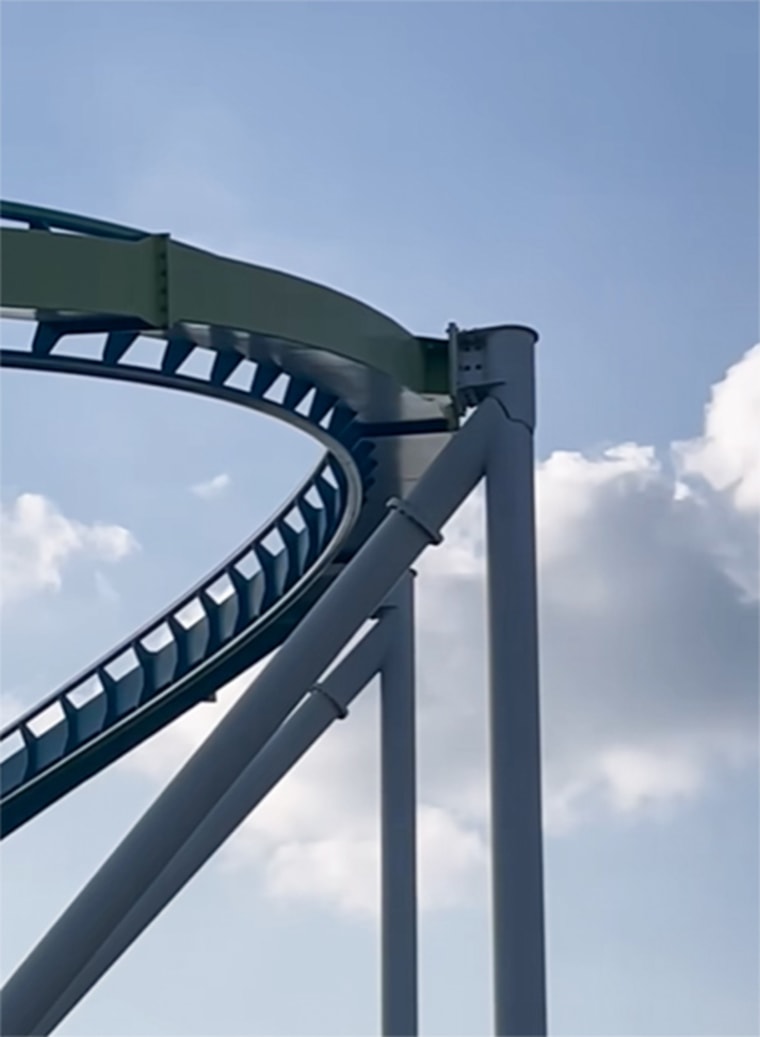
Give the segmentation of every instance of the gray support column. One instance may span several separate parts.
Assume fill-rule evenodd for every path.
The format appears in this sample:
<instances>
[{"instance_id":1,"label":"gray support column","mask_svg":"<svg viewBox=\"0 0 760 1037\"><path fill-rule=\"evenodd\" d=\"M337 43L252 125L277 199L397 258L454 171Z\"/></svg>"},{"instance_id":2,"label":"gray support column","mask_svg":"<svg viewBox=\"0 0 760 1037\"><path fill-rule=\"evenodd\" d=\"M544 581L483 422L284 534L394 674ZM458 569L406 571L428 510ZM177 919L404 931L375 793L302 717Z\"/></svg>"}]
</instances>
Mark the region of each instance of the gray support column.
<instances>
[{"instance_id":1,"label":"gray support column","mask_svg":"<svg viewBox=\"0 0 760 1037\"><path fill-rule=\"evenodd\" d=\"M381 671L381 946L382 1034L386 1037L416 1037L418 1028L416 849L415 663L414 642L414 599L413 572L407 572L378 612L382 623L387 624L386 651Z\"/></svg>"},{"instance_id":2,"label":"gray support column","mask_svg":"<svg viewBox=\"0 0 760 1037\"><path fill-rule=\"evenodd\" d=\"M498 431L491 437L486 470L486 513L488 556L488 618L490 673L490 726L495 1029L497 1037L532 1037L546 1034L546 1017L537 622L534 499L534 332L519 327L509 327L486 331L486 374L490 394L502 408Z\"/></svg>"},{"instance_id":3,"label":"gray support column","mask_svg":"<svg viewBox=\"0 0 760 1037\"><path fill-rule=\"evenodd\" d=\"M395 507L289 638L287 651L277 653L267 667L173 780L7 982L0 1001L0 1014L4 1034L30 1035L139 900L297 704L303 694L380 603L480 479L484 471L487 442L497 420L498 403L487 399L430 466L405 502Z\"/></svg>"},{"instance_id":4,"label":"gray support column","mask_svg":"<svg viewBox=\"0 0 760 1037\"><path fill-rule=\"evenodd\" d=\"M35 1033L47 1035L70 1013L95 984L184 887L203 865L337 718L342 718L351 702L379 670L388 640L385 624L382 620L314 690L276 732L194 833L81 971L63 995L36 1026Z\"/></svg>"}]
</instances>

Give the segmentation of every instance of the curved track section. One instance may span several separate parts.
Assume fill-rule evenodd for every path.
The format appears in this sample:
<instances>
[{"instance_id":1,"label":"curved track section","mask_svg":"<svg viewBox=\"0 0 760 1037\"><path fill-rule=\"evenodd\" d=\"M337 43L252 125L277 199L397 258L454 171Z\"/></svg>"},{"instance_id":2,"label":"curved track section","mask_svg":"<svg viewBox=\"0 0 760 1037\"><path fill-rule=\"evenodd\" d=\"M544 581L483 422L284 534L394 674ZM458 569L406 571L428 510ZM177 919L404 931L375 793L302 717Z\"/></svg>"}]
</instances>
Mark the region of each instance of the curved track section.
<instances>
[{"instance_id":1,"label":"curved track section","mask_svg":"<svg viewBox=\"0 0 760 1037\"><path fill-rule=\"evenodd\" d=\"M411 369L408 353L399 353L400 365L378 350L382 371L367 365L367 356L378 346L376 330L385 319L351 300L334 323L338 337L359 312L356 355L347 339L337 355L324 346L330 323L322 318L338 294L277 274L294 285L293 306L304 305L304 286L320 293L314 315L323 340L313 344L274 333L271 314L262 318L263 332L250 319L242 328L180 318L166 328L129 309L137 291L127 283L124 304L106 308L96 296L85 310L79 297L86 289L61 262L61 238L73 239L87 279L82 242L102 240L131 249L169 240L130 228L32 207L3 202L2 219L27 223L28 230L13 230L19 264L41 269L47 280L39 295L10 267L11 288L3 291L3 311L37 324L28 349L0 349L0 364L5 367L118 379L209 396L276 416L314 435L328 450L318 467L269 522L211 573L162 613L0 732L0 831L6 835L192 707L282 643L380 519L388 493L400 492L441 446L450 425L439 399L410 392L392 377L394 363L405 377ZM161 303L169 279L160 267L149 285ZM236 263L234 273L250 270L251 282L272 272ZM292 330L293 316L285 301L282 310L285 333ZM62 308L68 293L74 298L77 308ZM198 252L213 263L231 263ZM397 351L405 332L392 344ZM362 335L369 323L374 335ZM100 276L109 285L107 268Z\"/></svg>"}]
</instances>

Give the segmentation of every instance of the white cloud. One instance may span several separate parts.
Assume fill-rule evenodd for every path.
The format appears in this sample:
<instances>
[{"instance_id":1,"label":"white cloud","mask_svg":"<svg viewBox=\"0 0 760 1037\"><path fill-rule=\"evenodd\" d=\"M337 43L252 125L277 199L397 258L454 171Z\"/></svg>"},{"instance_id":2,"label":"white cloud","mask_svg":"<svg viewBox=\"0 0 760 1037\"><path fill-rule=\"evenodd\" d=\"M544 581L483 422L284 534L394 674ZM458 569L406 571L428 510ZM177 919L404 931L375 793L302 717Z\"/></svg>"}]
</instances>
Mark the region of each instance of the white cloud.
<instances>
[{"instance_id":1,"label":"white cloud","mask_svg":"<svg viewBox=\"0 0 760 1037\"><path fill-rule=\"evenodd\" d=\"M731 391L756 402L760 369L754 349L715 387L704 435L674 449L677 470L650 447L625 443L595 456L557 451L537 467L545 819L548 831L557 835L610 818L658 818L701 793L723 770L756 762L758 739L758 608L756 551L727 552L726 545L736 534L756 543L757 523L750 509L760 450L750 434L760 423L751 408L743 407L751 431L735 457L731 449L739 433L721 411L738 407ZM418 607L421 903L436 910L472 896L484 883L487 815L482 493L473 494L449 525L443 547L427 552L419 562ZM377 694L369 688L353 707L348 721L335 725L227 844L221 858L227 870L257 866L273 896L329 902L339 910L365 917L375 913L378 901ZM132 758L153 773L166 773L167 760L185 758L240 690L232 689L223 706L199 708ZM694 457L732 457L731 478L706 477ZM182 744L182 752L172 756L169 746Z\"/></svg>"},{"instance_id":2,"label":"white cloud","mask_svg":"<svg viewBox=\"0 0 760 1037\"><path fill-rule=\"evenodd\" d=\"M19 496L8 506L3 505L0 514L0 589L4 603L16 601L45 590L57 591L61 586L63 569L72 559L79 557L109 563L117 562L138 548L137 542L130 531L120 526L97 523L89 525L64 516L51 501L39 494L26 493Z\"/></svg>"},{"instance_id":3,"label":"white cloud","mask_svg":"<svg viewBox=\"0 0 760 1037\"><path fill-rule=\"evenodd\" d=\"M379 844L376 833L360 835L344 822L336 831L309 840L291 839L268 844L261 836L259 843L249 841L247 853L236 853L234 860L238 868L265 854L265 876L273 895L285 899L333 902L343 913L373 918L379 913L380 901ZM447 810L422 803L418 809L417 838L419 851L419 906L423 911L440 910L456 905L474 877L485 885L486 846L479 833L461 824Z\"/></svg>"},{"instance_id":4,"label":"white cloud","mask_svg":"<svg viewBox=\"0 0 760 1037\"><path fill-rule=\"evenodd\" d=\"M354 706L350 724L337 724L288 775L226 845L222 858L224 869L232 872L257 864L271 893L278 898L329 902L345 913L372 919L380 907L379 864L379 798L376 688L367 688L361 703ZM423 795L417 810L419 902L422 911L445 909L456 904L475 877L485 889L485 844L480 830L445 807L426 801Z\"/></svg>"},{"instance_id":5,"label":"white cloud","mask_svg":"<svg viewBox=\"0 0 760 1037\"><path fill-rule=\"evenodd\" d=\"M336 724L305 756L226 844L219 858L224 871L234 874L253 866L259 868L271 894L278 898L329 902L343 912L366 918L375 916L379 907L379 871L376 689L369 687L351 709L350 724ZM420 904L423 910L440 909L455 905L476 876L484 887L485 844L481 830L442 806L421 801L418 814ZM216 704L201 704L119 762L118 767L164 782L179 769L235 703L266 662L261 662L229 684Z\"/></svg>"},{"instance_id":6,"label":"white cloud","mask_svg":"<svg viewBox=\"0 0 760 1037\"><path fill-rule=\"evenodd\" d=\"M703 784L704 775L698 761L688 752L669 754L654 747L650 749L612 746L599 755L599 769L613 807L621 812L632 812L650 801L692 796Z\"/></svg>"},{"instance_id":7,"label":"white cloud","mask_svg":"<svg viewBox=\"0 0 760 1037\"><path fill-rule=\"evenodd\" d=\"M756 517L738 503L737 487L750 485L760 457L759 414L743 408L750 432L731 483L707 484L700 473L679 469L677 478L651 448L627 444L594 457L556 452L537 468L537 505L546 822L555 832L604 813L656 813L700 792L718 769L756 759L758 739L758 594ZM448 538L460 560L455 575L448 570L445 551L427 553L420 565L421 653L427 661L420 677L430 687L440 747L430 758L431 779L447 800L482 819L485 800L481 711L463 702L455 689L481 687L484 681L482 622L482 496L475 493L449 527ZM722 383L714 391L704 437L690 441L695 457L708 440L719 456L729 453L718 431L726 426L720 407L736 405ZM754 349L727 375L726 384L742 387L743 398L759 400L760 370ZM456 739L468 748L451 767ZM470 568L461 564L463 554L470 553Z\"/></svg>"},{"instance_id":8,"label":"white cloud","mask_svg":"<svg viewBox=\"0 0 760 1037\"><path fill-rule=\"evenodd\" d=\"M713 387L710 401L705 410L705 434L697 439L676 444L675 449L684 474L701 476L716 490L729 493L738 511L750 514L760 514L760 342L744 356L741 361L731 367L722 381Z\"/></svg>"},{"instance_id":9,"label":"white cloud","mask_svg":"<svg viewBox=\"0 0 760 1037\"><path fill-rule=\"evenodd\" d=\"M202 499L211 499L220 496L230 485L230 476L226 473L221 473L205 481L199 482L191 487L191 492Z\"/></svg>"}]
</instances>

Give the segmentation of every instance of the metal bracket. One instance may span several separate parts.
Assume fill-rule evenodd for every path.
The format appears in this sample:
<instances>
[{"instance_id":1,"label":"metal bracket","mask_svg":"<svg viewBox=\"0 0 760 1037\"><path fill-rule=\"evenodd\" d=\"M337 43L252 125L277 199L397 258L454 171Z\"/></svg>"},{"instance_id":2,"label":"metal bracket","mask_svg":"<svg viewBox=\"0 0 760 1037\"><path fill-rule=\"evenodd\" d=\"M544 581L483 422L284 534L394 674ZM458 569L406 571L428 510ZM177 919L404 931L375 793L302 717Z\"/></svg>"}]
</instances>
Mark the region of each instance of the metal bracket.
<instances>
[{"instance_id":1,"label":"metal bracket","mask_svg":"<svg viewBox=\"0 0 760 1037\"><path fill-rule=\"evenodd\" d=\"M501 383L488 377L487 347L487 337L479 331L462 331L452 322L447 329L449 344L449 362L451 393L458 416L464 413L468 408L476 406L486 397L491 389Z\"/></svg>"},{"instance_id":2,"label":"metal bracket","mask_svg":"<svg viewBox=\"0 0 760 1037\"><path fill-rule=\"evenodd\" d=\"M458 417L469 407L475 407L488 396L496 396L511 420L518 421L531 430L535 427L535 396L533 348L539 336L532 329L521 325L507 325L460 331L454 323L448 326L451 395Z\"/></svg>"}]
</instances>

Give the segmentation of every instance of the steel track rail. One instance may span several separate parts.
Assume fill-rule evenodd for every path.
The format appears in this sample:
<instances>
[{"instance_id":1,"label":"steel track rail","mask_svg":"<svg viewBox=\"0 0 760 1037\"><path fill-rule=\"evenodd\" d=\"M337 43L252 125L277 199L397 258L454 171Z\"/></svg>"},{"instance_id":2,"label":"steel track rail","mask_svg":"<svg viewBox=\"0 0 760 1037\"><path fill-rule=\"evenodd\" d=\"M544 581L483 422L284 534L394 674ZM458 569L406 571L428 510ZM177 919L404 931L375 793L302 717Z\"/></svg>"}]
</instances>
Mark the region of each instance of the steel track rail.
<instances>
[{"instance_id":1,"label":"steel track rail","mask_svg":"<svg viewBox=\"0 0 760 1037\"><path fill-rule=\"evenodd\" d=\"M312 392L312 406L305 415L292 409L310 389L302 384L288 396L294 381L284 374L260 366L251 373L251 388L235 388L130 365L126 357L115 362L1 350L0 365L10 368L71 373L133 381L215 397L282 417L298 427L307 427L332 449L277 514L235 552L166 610L0 732L5 758L0 766L0 827L4 835L136 745L278 646L308 608L309 592L336 555L355 522L372 471L371 444L358 438L354 417L335 401ZM283 376L287 383L281 405L268 400L261 391ZM114 333L105 339L105 352L114 344ZM166 343L162 360L171 355L172 341ZM44 325L39 325L36 340L45 339Z\"/></svg>"},{"instance_id":2,"label":"steel track rail","mask_svg":"<svg viewBox=\"0 0 760 1037\"><path fill-rule=\"evenodd\" d=\"M394 403L385 422L374 410L363 416L352 392L341 393L342 384L352 384L325 359L325 371L303 362L303 346L290 351L282 341L254 330L224 327L195 320L160 329L132 314L55 310L26 306L21 313L11 302L11 313L37 322L29 348L0 350L0 366L135 382L211 397L275 416L316 437L328 451L315 470L267 524L181 598L74 678L0 731L0 835L5 836L204 699L282 643L335 577L341 554L358 526L362 539L373 526L372 486L388 459L377 460L377 436L441 433L449 424L439 408L413 410L412 419ZM134 247L152 236L136 229L14 203L1 203L0 218L25 223L36 238L70 236L111 240ZM355 380L355 369L344 365Z\"/></svg>"}]
</instances>

